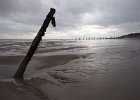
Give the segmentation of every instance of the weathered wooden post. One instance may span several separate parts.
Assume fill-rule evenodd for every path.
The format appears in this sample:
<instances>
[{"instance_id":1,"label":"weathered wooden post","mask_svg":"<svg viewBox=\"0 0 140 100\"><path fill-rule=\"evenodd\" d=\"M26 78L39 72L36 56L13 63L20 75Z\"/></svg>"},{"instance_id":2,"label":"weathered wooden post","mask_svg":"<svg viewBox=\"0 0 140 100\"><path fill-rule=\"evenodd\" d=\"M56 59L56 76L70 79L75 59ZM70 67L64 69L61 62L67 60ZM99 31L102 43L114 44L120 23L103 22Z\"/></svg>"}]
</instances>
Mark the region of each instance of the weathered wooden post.
<instances>
[{"instance_id":1,"label":"weathered wooden post","mask_svg":"<svg viewBox=\"0 0 140 100\"><path fill-rule=\"evenodd\" d=\"M14 76L15 79L23 79L23 75L26 68L33 55L39 44L42 38L42 35L43 37L50 22L51 22L54 28L56 26L55 22L55 18L53 16L55 13L55 9L53 8L51 8L50 11L46 17L46 18L43 23L37 35L34 40L33 40L29 50L22 62L19 67L17 71Z\"/></svg>"}]
</instances>

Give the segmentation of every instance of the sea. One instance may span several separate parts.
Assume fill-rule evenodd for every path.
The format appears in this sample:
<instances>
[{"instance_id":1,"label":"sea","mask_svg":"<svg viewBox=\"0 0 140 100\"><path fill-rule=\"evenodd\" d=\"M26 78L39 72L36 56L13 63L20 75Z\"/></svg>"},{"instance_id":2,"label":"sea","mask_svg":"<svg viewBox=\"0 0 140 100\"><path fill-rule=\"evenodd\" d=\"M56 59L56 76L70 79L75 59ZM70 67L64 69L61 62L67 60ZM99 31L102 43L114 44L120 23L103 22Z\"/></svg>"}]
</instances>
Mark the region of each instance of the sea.
<instances>
[{"instance_id":1,"label":"sea","mask_svg":"<svg viewBox=\"0 0 140 100\"><path fill-rule=\"evenodd\" d=\"M13 77L19 66L29 49L32 42L32 40L22 39L17 40L15 39L1 39L0 42L0 100L23 100L27 99L32 100L32 99L37 100L140 100L140 39L113 39L91 40L42 40L37 49L34 55L28 65L25 71L23 80L15 80Z\"/></svg>"}]
</instances>

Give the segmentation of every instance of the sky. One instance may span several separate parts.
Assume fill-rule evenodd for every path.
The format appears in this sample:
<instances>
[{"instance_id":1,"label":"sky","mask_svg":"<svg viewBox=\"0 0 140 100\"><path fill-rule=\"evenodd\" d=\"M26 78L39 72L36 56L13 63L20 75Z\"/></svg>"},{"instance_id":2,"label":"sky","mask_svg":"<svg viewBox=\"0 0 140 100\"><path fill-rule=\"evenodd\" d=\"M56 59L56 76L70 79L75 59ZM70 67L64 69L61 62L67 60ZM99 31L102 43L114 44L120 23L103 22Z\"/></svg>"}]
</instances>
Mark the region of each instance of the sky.
<instances>
[{"instance_id":1,"label":"sky","mask_svg":"<svg viewBox=\"0 0 140 100\"><path fill-rule=\"evenodd\" d=\"M135 32L140 32L140 12L139 14L140 6L140 0L0 0L0 38L3 39L25 39L34 38L39 30L44 20L50 9L51 8L55 8L56 10L56 14L54 15L56 19L56 26L55 28L50 24L48 29L47 30L45 35L44 38L51 39L69 38L88 37L102 37L119 36Z\"/></svg>"}]
</instances>

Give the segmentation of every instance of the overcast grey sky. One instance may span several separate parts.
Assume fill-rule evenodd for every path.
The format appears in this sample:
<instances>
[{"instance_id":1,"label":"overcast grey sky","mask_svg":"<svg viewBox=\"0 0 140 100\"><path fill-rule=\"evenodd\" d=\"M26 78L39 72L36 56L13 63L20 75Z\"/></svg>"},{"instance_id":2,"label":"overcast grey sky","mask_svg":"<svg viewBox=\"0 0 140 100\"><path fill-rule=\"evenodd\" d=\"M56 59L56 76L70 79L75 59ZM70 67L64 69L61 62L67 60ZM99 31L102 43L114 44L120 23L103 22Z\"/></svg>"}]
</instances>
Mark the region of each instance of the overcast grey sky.
<instances>
[{"instance_id":1,"label":"overcast grey sky","mask_svg":"<svg viewBox=\"0 0 140 100\"><path fill-rule=\"evenodd\" d=\"M0 38L34 38L34 37L37 33L42 23L50 9L52 7L56 9L56 15L55 13L57 28L53 28L50 24L50 26L46 33L45 38L68 38L81 36L117 36L129 33L136 32L140 32L140 12L139 14L140 6L140 0L0 0Z\"/></svg>"}]
</instances>

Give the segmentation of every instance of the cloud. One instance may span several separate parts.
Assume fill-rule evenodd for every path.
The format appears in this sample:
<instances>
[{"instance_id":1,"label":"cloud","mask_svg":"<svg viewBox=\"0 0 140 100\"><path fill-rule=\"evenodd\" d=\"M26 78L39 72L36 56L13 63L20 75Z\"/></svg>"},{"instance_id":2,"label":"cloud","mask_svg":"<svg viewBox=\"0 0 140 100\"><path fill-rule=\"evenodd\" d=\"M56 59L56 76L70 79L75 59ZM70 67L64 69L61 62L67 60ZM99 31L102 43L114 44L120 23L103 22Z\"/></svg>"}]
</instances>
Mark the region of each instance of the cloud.
<instances>
[{"instance_id":1,"label":"cloud","mask_svg":"<svg viewBox=\"0 0 140 100\"><path fill-rule=\"evenodd\" d=\"M50 27L47 31L48 34L47 37L53 37L53 35L60 34L54 37L66 37L77 36L82 35L80 36L86 35L93 34L96 36L103 33L112 35L116 34L120 35L133 32L138 32L140 31L139 26L140 28L140 15L139 10L140 8L139 3L140 5L140 0L86 0L1 0L0 3L0 37L3 38L8 37L6 38L11 38L15 34L20 37L21 35L28 37L26 38L32 37L32 35L37 33L46 15L49 11L50 8L52 7L56 8L56 14L55 14L57 26L54 30L51 25ZM53 33L52 36L49 33Z\"/></svg>"}]
</instances>

